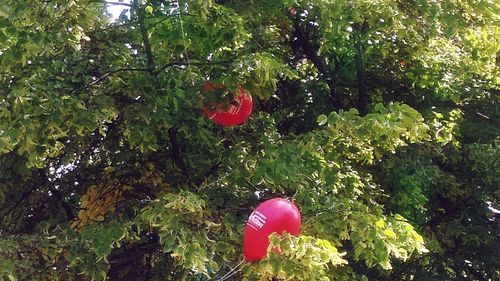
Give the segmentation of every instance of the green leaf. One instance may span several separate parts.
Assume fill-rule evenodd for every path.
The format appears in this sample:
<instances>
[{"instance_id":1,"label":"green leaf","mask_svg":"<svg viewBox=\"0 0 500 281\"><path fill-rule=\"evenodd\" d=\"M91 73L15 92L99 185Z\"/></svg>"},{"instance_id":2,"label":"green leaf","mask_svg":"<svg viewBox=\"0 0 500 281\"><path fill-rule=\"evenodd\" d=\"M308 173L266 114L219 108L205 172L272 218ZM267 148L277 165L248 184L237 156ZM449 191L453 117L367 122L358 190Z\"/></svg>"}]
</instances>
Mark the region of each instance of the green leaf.
<instances>
[{"instance_id":1,"label":"green leaf","mask_svg":"<svg viewBox=\"0 0 500 281\"><path fill-rule=\"evenodd\" d=\"M318 115L317 121L320 126L326 124L326 123L328 119L329 118L325 115L323 114L319 116Z\"/></svg>"},{"instance_id":2,"label":"green leaf","mask_svg":"<svg viewBox=\"0 0 500 281\"><path fill-rule=\"evenodd\" d=\"M379 219L375 224L378 228L384 228L385 226L385 221L383 219Z\"/></svg>"},{"instance_id":3,"label":"green leaf","mask_svg":"<svg viewBox=\"0 0 500 281\"><path fill-rule=\"evenodd\" d=\"M383 231L385 235L386 235L391 238L395 238L396 237L396 233L394 231L390 229L387 229Z\"/></svg>"}]
</instances>

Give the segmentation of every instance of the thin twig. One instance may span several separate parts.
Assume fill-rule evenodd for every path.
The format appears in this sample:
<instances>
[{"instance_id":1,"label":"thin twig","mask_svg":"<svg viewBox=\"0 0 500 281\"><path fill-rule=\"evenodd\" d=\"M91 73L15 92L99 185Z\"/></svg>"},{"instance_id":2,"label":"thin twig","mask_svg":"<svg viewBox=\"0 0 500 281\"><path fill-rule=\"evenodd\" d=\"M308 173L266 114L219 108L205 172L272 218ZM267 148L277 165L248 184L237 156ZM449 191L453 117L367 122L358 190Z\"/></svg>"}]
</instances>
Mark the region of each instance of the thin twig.
<instances>
[{"instance_id":1,"label":"thin twig","mask_svg":"<svg viewBox=\"0 0 500 281\"><path fill-rule=\"evenodd\" d=\"M96 84L103 80L111 75L115 74L119 72L130 71L149 71L152 69L148 68L121 68L109 72L100 77L92 82L85 86L85 89L91 87Z\"/></svg>"},{"instance_id":2,"label":"thin twig","mask_svg":"<svg viewBox=\"0 0 500 281\"><path fill-rule=\"evenodd\" d=\"M123 6L132 7L132 4L128 3L121 2L109 1L96 1L92 3L101 3L107 5L112 5Z\"/></svg>"},{"instance_id":3,"label":"thin twig","mask_svg":"<svg viewBox=\"0 0 500 281\"><path fill-rule=\"evenodd\" d=\"M152 74L157 74L162 71L170 67L176 66L197 65L197 66L204 65L209 65L228 64L234 62L230 60L225 61L203 62L186 62L178 61L169 63L162 66L156 69L146 68L137 68L129 67L121 68L114 70L108 72L103 75L90 83L83 88L87 89L97 84L106 78L117 73L121 72L132 71L152 72Z\"/></svg>"}]
</instances>

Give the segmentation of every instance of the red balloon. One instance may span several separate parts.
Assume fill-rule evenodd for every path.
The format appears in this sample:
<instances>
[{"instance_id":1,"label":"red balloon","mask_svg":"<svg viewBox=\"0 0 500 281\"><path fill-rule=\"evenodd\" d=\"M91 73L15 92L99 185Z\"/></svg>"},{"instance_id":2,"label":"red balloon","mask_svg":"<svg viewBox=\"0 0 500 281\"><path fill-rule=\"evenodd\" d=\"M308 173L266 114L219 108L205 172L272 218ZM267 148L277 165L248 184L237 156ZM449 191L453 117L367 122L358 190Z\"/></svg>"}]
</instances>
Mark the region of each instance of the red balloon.
<instances>
[{"instance_id":1,"label":"red balloon","mask_svg":"<svg viewBox=\"0 0 500 281\"><path fill-rule=\"evenodd\" d=\"M215 109L217 110L211 110L207 107L204 108L204 112L208 118L219 124L223 126L232 126L239 125L245 122L248 118L252 112L253 106L253 101L251 96L246 89L240 86L238 92L234 93L234 104L229 104L229 106L223 110ZM224 85L219 85L210 83L206 83L203 88L203 93L213 93L217 90L222 89L227 87Z\"/></svg>"},{"instance_id":2,"label":"red balloon","mask_svg":"<svg viewBox=\"0 0 500 281\"><path fill-rule=\"evenodd\" d=\"M301 223L301 215L297 207L291 202L282 198L275 198L266 201L261 204L253 211L248 220L245 229L243 244L243 250L246 261L257 261L266 256L269 243L269 235L275 232L279 235L282 235L284 231L296 236L300 235Z\"/></svg>"}]
</instances>

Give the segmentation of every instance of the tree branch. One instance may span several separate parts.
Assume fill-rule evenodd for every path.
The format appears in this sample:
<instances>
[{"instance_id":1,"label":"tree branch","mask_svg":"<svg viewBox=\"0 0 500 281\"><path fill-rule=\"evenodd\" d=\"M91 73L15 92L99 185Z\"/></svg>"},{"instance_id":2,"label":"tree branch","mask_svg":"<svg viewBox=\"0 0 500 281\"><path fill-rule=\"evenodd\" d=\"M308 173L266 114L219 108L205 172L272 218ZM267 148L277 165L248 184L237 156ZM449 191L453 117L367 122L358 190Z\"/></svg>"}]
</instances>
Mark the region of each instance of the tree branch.
<instances>
[{"instance_id":1,"label":"tree branch","mask_svg":"<svg viewBox=\"0 0 500 281\"><path fill-rule=\"evenodd\" d=\"M187 166L182 158L181 154L181 150L177 139L177 130L173 127L168 130L168 133L169 139L171 146L170 153L171 157L176 165L177 166L178 166L183 173L183 174L187 176L188 174Z\"/></svg>"},{"instance_id":2,"label":"tree branch","mask_svg":"<svg viewBox=\"0 0 500 281\"><path fill-rule=\"evenodd\" d=\"M123 6L132 7L132 4L128 3L119 2L113 1L94 1L91 3L101 3L105 5L110 5Z\"/></svg>"},{"instance_id":3,"label":"tree branch","mask_svg":"<svg viewBox=\"0 0 500 281\"><path fill-rule=\"evenodd\" d=\"M356 51L356 65L357 75L358 97L358 101L357 106L361 116L367 115L368 111L368 96L366 84L366 75L364 55L364 48L361 39L361 34L357 34L355 39Z\"/></svg>"},{"instance_id":4,"label":"tree branch","mask_svg":"<svg viewBox=\"0 0 500 281\"><path fill-rule=\"evenodd\" d=\"M329 94L332 100L333 104L336 108L342 108L341 98L336 90L336 80L334 76L327 67L322 59L318 55L318 51L310 42L309 38L307 34L301 27L298 19L293 19L294 34L305 55L314 65L318 70L322 79L323 79L328 86L330 90Z\"/></svg>"},{"instance_id":5,"label":"tree branch","mask_svg":"<svg viewBox=\"0 0 500 281\"><path fill-rule=\"evenodd\" d=\"M147 29L144 23L144 12L141 8L138 0L133 0L133 4L136 10L139 26L142 37L145 50L146 53L148 70L149 72L153 73L155 66L154 60L150 43Z\"/></svg>"},{"instance_id":6,"label":"tree branch","mask_svg":"<svg viewBox=\"0 0 500 281\"><path fill-rule=\"evenodd\" d=\"M162 71L170 67L176 66L199 65L212 65L232 63L234 61L228 60L224 61L204 62L186 62L178 61L169 63L162 66L154 70L150 68L140 68L128 67L116 69L108 72L103 75L85 86L83 89L87 89L99 83L106 78L117 73L129 71L134 72L138 71L139 72L149 72L153 74L157 74Z\"/></svg>"},{"instance_id":7,"label":"tree branch","mask_svg":"<svg viewBox=\"0 0 500 281\"><path fill-rule=\"evenodd\" d=\"M85 85L85 89L88 88L92 87L93 85L97 84L104 79L111 75L115 74L119 72L130 71L150 71L150 69L148 68L122 68L118 69L108 72L102 76L93 81L86 86Z\"/></svg>"},{"instance_id":8,"label":"tree branch","mask_svg":"<svg viewBox=\"0 0 500 281\"><path fill-rule=\"evenodd\" d=\"M10 213L18 207L20 203L29 198L35 190L37 186L33 186L27 191L23 193L18 201L8 209L1 215L2 220L7 217Z\"/></svg>"},{"instance_id":9,"label":"tree branch","mask_svg":"<svg viewBox=\"0 0 500 281\"><path fill-rule=\"evenodd\" d=\"M109 30L113 29L117 29L123 27L135 24L137 22L133 21L127 21L127 22L119 24L110 24L106 27L95 29L91 30L89 34L93 34L98 33Z\"/></svg>"}]
</instances>

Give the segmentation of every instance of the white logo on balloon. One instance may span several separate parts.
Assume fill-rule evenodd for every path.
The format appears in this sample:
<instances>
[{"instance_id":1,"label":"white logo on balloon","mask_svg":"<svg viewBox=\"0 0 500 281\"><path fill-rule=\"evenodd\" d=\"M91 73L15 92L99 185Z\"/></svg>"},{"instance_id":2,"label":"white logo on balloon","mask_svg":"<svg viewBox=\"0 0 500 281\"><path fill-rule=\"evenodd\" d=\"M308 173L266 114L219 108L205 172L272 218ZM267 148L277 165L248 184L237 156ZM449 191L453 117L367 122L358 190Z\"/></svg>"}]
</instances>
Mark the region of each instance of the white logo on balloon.
<instances>
[{"instance_id":1,"label":"white logo on balloon","mask_svg":"<svg viewBox=\"0 0 500 281\"><path fill-rule=\"evenodd\" d=\"M238 114L238 113L241 109L242 106L242 102L237 98L234 99L234 100L237 104L237 106L231 104L227 111L228 113L233 115Z\"/></svg>"},{"instance_id":2,"label":"white logo on balloon","mask_svg":"<svg viewBox=\"0 0 500 281\"><path fill-rule=\"evenodd\" d=\"M266 222L267 217L265 215L258 211L255 211L250 215L249 220L249 226L250 226L256 230L260 230L264 225Z\"/></svg>"}]
</instances>

